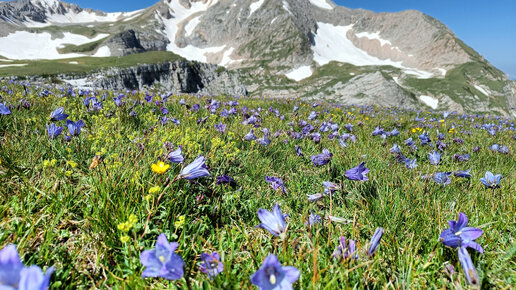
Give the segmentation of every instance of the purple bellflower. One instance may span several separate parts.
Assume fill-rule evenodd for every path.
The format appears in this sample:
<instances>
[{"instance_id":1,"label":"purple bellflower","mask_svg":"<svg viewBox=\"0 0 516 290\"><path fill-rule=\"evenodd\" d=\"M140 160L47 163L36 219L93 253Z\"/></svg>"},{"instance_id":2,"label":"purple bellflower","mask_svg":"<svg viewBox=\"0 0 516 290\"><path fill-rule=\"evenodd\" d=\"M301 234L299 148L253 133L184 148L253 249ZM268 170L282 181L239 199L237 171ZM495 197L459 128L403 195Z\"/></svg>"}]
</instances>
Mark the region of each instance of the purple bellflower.
<instances>
[{"instance_id":1,"label":"purple bellflower","mask_svg":"<svg viewBox=\"0 0 516 290\"><path fill-rule=\"evenodd\" d=\"M189 180L190 180L202 177L210 176L210 174L205 163L205 159L206 158L201 155L199 155L192 163L188 165L184 168L183 169L179 175L178 178L183 178Z\"/></svg>"},{"instance_id":2,"label":"purple bellflower","mask_svg":"<svg viewBox=\"0 0 516 290\"><path fill-rule=\"evenodd\" d=\"M47 133L49 137L49 138L54 139L58 137L61 133L63 130L63 128L55 125L53 122L51 125L47 125Z\"/></svg>"},{"instance_id":3,"label":"purple bellflower","mask_svg":"<svg viewBox=\"0 0 516 290\"><path fill-rule=\"evenodd\" d=\"M201 254L201 260L204 262L200 264L200 271L206 274L212 279L218 275L219 274L223 272L224 266L222 262L220 260L220 256L218 252L214 252L210 254L209 253L205 253Z\"/></svg>"},{"instance_id":4,"label":"purple bellflower","mask_svg":"<svg viewBox=\"0 0 516 290\"><path fill-rule=\"evenodd\" d=\"M346 171L345 174L346 177L351 180L364 181L365 181L369 180L367 176L366 175L369 171L369 169L365 167L365 163L363 161L361 164L356 167L353 168Z\"/></svg>"},{"instance_id":5,"label":"purple bellflower","mask_svg":"<svg viewBox=\"0 0 516 290\"><path fill-rule=\"evenodd\" d=\"M471 174L470 173L471 169L469 169L464 171L462 170L453 172L454 176L462 178L467 178L467 179L471 178Z\"/></svg>"},{"instance_id":6,"label":"purple bellflower","mask_svg":"<svg viewBox=\"0 0 516 290\"><path fill-rule=\"evenodd\" d=\"M474 266L470 256L466 248L461 246L458 250L458 257L463 269L463 271L469 284L474 285L478 285L479 283L479 279L477 271Z\"/></svg>"},{"instance_id":7,"label":"purple bellflower","mask_svg":"<svg viewBox=\"0 0 516 290\"><path fill-rule=\"evenodd\" d=\"M451 174L451 172L437 172L439 173L435 173L433 178L435 182L444 186L445 186L451 183L451 181L449 178L449 177Z\"/></svg>"},{"instance_id":8,"label":"purple bellflower","mask_svg":"<svg viewBox=\"0 0 516 290\"><path fill-rule=\"evenodd\" d=\"M264 209L258 209L258 217L262 223L255 227L263 228L275 236L279 236L280 238L284 237L286 229L286 224L284 215L282 213L279 205L275 204L272 212Z\"/></svg>"},{"instance_id":9,"label":"purple bellflower","mask_svg":"<svg viewBox=\"0 0 516 290\"><path fill-rule=\"evenodd\" d=\"M178 149L167 154L166 159L171 162L176 163L182 163L184 162L184 158L182 154L182 150L180 146Z\"/></svg>"},{"instance_id":10,"label":"purple bellflower","mask_svg":"<svg viewBox=\"0 0 516 290\"><path fill-rule=\"evenodd\" d=\"M498 188L501 180L501 174L494 175L494 174L489 171L487 171L484 178L480 178L480 180L486 187L491 188Z\"/></svg>"},{"instance_id":11,"label":"purple bellflower","mask_svg":"<svg viewBox=\"0 0 516 290\"><path fill-rule=\"evenodd\" d=\"M252 128L249 133L248 133L244 136L244 140L249 141L256 140L257 138L254 134L254 132Z\"/></svg>"},{"instance_id":12,"label":"purple bellflower","mask_svg":"<svg viewBox=\"0 0 516 290\"><path fill-rule=\"evenodd\" d=\"M286 193L286 189L283 182L281 178L277 177L273 177L267 176L265 178L266 182L270 183L274 190L282 189L283 193Z\"/></svg>"},{"instance_id":13,"label":"purple bellflower","mask_svg":"<svg viewBox=\"0 0 516 290\"><path fill-rule=\"evenodd\" d=\"M183 277L184 271L184 262L180 255L174 253L178 247L178 243L175 242L169 243L165 234L161 233L159 236L156 243L155 249L143 251L140 256L140 261L145 268L142 274L142 278L151 277L160 277L169 280L177 280Z\"/></svg>"},{"instance_id":14,"label":"purple bellflower","mask_svg":"<svg viewBox=\"0 0 516 290\"><path fill-rule=\"evenodd\" d=\"M3 103L0 103L0 115L10 115L11 113L11 112L7 106Z\"/></svg>"},{"instance_id":15,"label":"purple bellflower","mask_svg":"<svg viewBox=\"0 0 516 290\"><path fill-rule=\"evenodd\" d=\"M436 151L431 152L433 153L428 153L429 159L431 164L437 166L439 164L441 156L441 154Z\"/></svg>"},{"instance_id":16,"label":"purple bellflower","mask_svg":"<svg viewBox=\"0 0 516 290\"><path fill-rule=\"evenodd\" d=\"M42 273L44 272L38 266L35 265L22 269L20 275L20 281L18 289L22 290L23 289L32 290L30 289L41 290L45 290L49 288L50 278L55 269L51 267L47 269L46 273Z\"/></svg>"},{"instance_id":17,"label":"purple bellflower","mask_svg":"<svg viewBox=\"0 0 516 290\"><path fill-rule=\"evenodd\" d=\"M85 126L84 122L81 120L75 122L68 120L66 120L66 124L70 135L73 136L77 136L80 134L81 130L81 128Z\"/></svg>"},{"instance_id":18,"label":"purple bellflower","mask_svg":"<svg viewBox=\"0 0 516 290\"><path fill-rule=\"evenodd\" d=\"M51 113L50 118L51 121L58 121L68 119L66 118L70 115L67 114L64 114L64 108L62 107L60 107L56 109Z\"/></svg>"},{"instance_id":19,"label":"purple bellflower","mask_svg":"<svg viewBox=\"0 0 516 290\"><path fill-rule=\"evenodd\" d=\"M53 267L48 268L45 275L39 267L34 265L26 268L21 261L15 245L8 245L0 251L0 289L32 289L43 290L48 289L51 275L54 271Z\"/></svg>"},{"instance_id":20,"label":"purple bellflower","mask_svg":"<svg viewBox=\"0 0 516 290\"><path fill-rule=\"evenodd\" d=\"M314 166L321 166L326 164L330 162L332 158L333 154L328 151L329 150L325 148L321 154L311 156L311 160L312 160Z\"/></svg>"},{"instance_id":21,"label":"purple bellflower","mask_svg":"<svg viewBox=\"0 0 516 290\"><path fill-rule=\"evenodd\" d=\"M261 290L284 289L293 289L292 284L297 281L300 275L300 271L296 268L291 266L282 266L275 255L272 254L265 258L262 265L258 271L253 274L250 278L252 283L257 286Z\"/></svg>"},{"instance_id":22,"label":"purple bellflower","mask_svg":"<svg viewBox=\"0 0 516 290\"><path fill-rule=\"evenodd\" d=\"M449 226L450 228L442 232L440 236L440 241L445 245L453 248L462 247L469 247L476 250L481 253L483 253L483 248L477 243L473 241L480 237L484 232L480 229L472 227L467 227L468 221L467 216L461 212L459 216L457 221L452 220L448 221Z\"/></svg>"},{"instance_id":23,"label":"purple bellflower","mask_svg":"<svg viewBox=\"0 0 516 290\"><path fill-rule=\"evenodd\" d=\"M358 255L356 252L356 243L355 241L350 239L348 245L346 245L346 238L344 237L340 237L340 241L338 246L336 250L334 251L333 256L334 258L338 259L342 258L346 259L353 258L354 260L358 259Z\"/></svg>"},{"instance_id":24,"label":"purple bellflower","mask_svg":"<svg viewBox=\"0 0 516 290\"><path fill-rule=\"evenodd\" d=\"M380 227L376 229L374 234L369 245L369 248L367 253L369 257L373 256L378 246L385 231L383 228Z\"/></svg>"}]
</instances>

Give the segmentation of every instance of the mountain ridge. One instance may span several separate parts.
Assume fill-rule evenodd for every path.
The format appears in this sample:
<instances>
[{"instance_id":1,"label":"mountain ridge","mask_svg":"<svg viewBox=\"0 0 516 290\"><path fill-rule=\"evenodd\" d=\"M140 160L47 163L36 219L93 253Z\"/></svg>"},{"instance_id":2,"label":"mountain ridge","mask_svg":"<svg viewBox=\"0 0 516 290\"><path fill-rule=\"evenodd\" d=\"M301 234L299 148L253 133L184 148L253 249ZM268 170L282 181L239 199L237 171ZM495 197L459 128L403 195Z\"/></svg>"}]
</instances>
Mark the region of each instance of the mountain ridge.
<instances>
[{"instance_id":1,"label":"mountain ridge","mask_svg":"<svg viewBox=\"0 0 516 290\"><path fill-rule=\"evenodd\" d=\"M126 13L105 13L81 8L75 5L52 0L49 5L57 9L46 9L34 4L37 0L20 0L11 5L0 4L0 41L19 41L16 35L53 39L58 50L72 53L53 53L50 58L62 58L89 55L94 57L119 56L153 50L168 50L189 60L210 63L249 74L247 87L258 87L251 94L267 92L273 94L275 90L263 88L263 84L251 82L252 78L261 79L287 78L288 89L278 90L306 98L318 97L332 100L363 102L363 98L355 98L344 92L349 86L335 86L337 76L314 80L335 93L327 95L302 81L309 80L320 70L334 62L351 64L372 75L362 79L379 80L377 72L388 74L386 81L391 82L417 99L420 105L428 106L420 97L427 96L439 100L436 109L445 110L451 107L464 111L476 111L475 107L504 114L515 114L510 106L515 97L507 76L494 67L473 49L460 40L449 28L435 18L415 10L408 10L396 13L377 13L362 9L351 9L337 5L329 0L239 0L163 0L148 8ZM12 59L46 58L43 54L25 55L0 49L0 55ZM375 88L376 95L369 95L371 99L389 97ZM453 80L447 75L458 68L464 69ZM389 100L401 105L409 103L398 96ZM16 7L26 7L19 13L13 12ZM437 89L436 82L447 89ZM83 15L77 19L66 15ZM74 19L93 22L73 22ZM337 70L336 74L351 73ZM6 15L15 15L6 21ZM83 38L84 34L92 38ZM343 99L337 96L348 96ZM464 83L456 83L458 79Z\"/></svg>"}]
</instances>

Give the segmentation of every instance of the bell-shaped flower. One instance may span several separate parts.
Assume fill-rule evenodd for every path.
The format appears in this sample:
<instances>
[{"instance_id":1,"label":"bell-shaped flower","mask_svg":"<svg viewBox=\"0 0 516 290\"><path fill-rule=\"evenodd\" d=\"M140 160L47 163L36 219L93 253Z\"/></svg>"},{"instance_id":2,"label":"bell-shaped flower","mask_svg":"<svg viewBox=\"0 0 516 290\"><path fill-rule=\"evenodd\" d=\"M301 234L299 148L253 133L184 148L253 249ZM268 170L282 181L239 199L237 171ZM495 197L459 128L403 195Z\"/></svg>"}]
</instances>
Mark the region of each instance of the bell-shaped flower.
<instances>
[{"instance_id":1,"label":"bell-shaped flower","mask_svg":"<svg viewBox=\"0 0 516 290\"><path fill-rule=\"evenodd\" d=\"M174 253L178 247L178 243L175 242L169 243L164 233L159 235L155 248L151 250L146 250L141 253L140 257L140 261L145 268L142 274L142 278L151 277L160 277L169 280L176 280L182 278L184 273L184 262L180 255Z\"/></svg>"}]
</instances>

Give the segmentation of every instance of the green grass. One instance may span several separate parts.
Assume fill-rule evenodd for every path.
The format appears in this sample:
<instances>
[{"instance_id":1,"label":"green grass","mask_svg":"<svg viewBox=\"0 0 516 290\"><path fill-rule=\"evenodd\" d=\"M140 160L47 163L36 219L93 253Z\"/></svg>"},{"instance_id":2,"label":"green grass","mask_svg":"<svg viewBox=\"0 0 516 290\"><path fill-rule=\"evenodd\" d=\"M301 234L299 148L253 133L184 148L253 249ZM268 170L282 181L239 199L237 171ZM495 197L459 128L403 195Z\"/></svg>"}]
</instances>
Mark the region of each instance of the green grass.
<instances>
[{"instance_id":1,"label":"green grass","mask_svg":"<svg viewBox=\"0 0 516 290\"><path fill-rule=\"evenodd\" d=\"M388 288L462 288L467 284L455 251L438 243L439 235L461 211L467 214L470 226L481 228L485 232L477 241L486 249L484 254L472 254L473 262L478 270L483 288L507 288L516 283L515 213L516 197L515 182L514 131L502 130L495 137L473 126L487 123L499 123L496 119L463 119L453 116L441 123L429 119L435 117L423 111L419 117L428 117L425 123L414 122L415 114L399 111L395 114L380 108L363 113L356 107L337 109L326 104L314 109L310 104L300 104L300 111L293 113L294 101L240 98L239 115L244 104L250 109L265 108L260 114L263 127L284 132L267 147L241 140L252 126L242 124L242 115L224 117L210 114L204 107L208 99L195 96L171 96L166 104L171 116L181 121L180 125L158 123L160 107L144 101L145 93L128 96L123 107L117 108L112 100L119 92L108 92L102 112L88 112L82 103L84 96L63 96L59 88L50 88L56 93L45 97L41 96L42 87L30 86L25 96L23 87L1 82L3 102L15 105L23 98L32 103L31 109L13 108L10 116L0 116L0 249L12 243L17 245L24 263L57 268L51 280L51 289L101 288L132 289L219 289L252 288L249 278L259 267L268 254L275 253L283 265L295 266L302 274L293 286L297 289ZM143 268L139 261L140 251L152 248L160 232L179 244L178 253L185 260L185 277L177 281L140 278ZM340 134L345 133L344 124L353 123L357 142L342 148L337 140L329 140L324 132L319 145L308 139L293 140L287 134L292 122L305 121L312 110L320 112L319 120L332 120L341 126ZM211 176L190 182L181 179L165 188L167 178L174 179L184 165L173 164L163 176L151 172L151 165L163 158L165 140L182 147L187 165L200 154L206 157ZM415 154L402 145L405 139L419 136L411 130L425 125L437 126L446 136L448 147L443 153L441 164L437 167L429 164L427 155L433 148L422 146ZM50 141L46 132L50 112L62 105L71 120L84 120L86 125L81 135L67 142L61 137ZM288 216L288 231L283 241L254 226L259 223L256 212L260 208L271 209L277 202ZM215 250L221 255L226 270L213 281L199 271L199 254ZM358 240L361 258L356 261L338 261L332 258L340 236ZM454 178L446 188L420 176L441 171L469 170L473 176L471 180ZM418 160L418 168L409 170L397 163L388 149L395 143L399 144L404 154ZM342 189L317 203L308 203L306 195L323 192L322 181L338 182ZM369 168L369 181L359 182L345 179L344 172L362 162ZM375 256L368 258L364 252L376 227L384 227L386 232ZM493 191L484 188L479 179L487 170L502 174L501 188ZM326 147L334 154L331 164L314 168L309 156L318 154ZM390 130L396 126L401 132L400 137L388 137L384 146L380 137L370 137L376 125ZM281 177L286 184L287 194L275 191L265 181L265 176ZM215 185L216 177L224 174L235 177L237 187ZM312 211L324 218L324 224L309 228L304 225ZM487 147L494 143L506 144L511 152L507 155L491 152ZM117 228L133 214L138 220L127 233ZM454 153L471 153L471 160L465 163L452 162ZM349 224L331 223L323 217L329 214L351 220ZM149 195L149 188L160 185L165 194L158 205L156 193ZM196 112L177 103L183 97L189 106L200 102L202 109ZM444 271L445 262L454 265L456 273L451 280ZM92 158L99 154L104 160L94 169L89 169ZM226 133L218 133L213 126L221 121L228 126ZM281 120L268 111L269 107L279 109L286 119ZM135 98L144 104L135 107L136 117L128 116ZM295 155L295 145L302 147L305 157ZM150 210L151 218L143 239L145 221ZM206 124L197 125L196 120L208 116ZM234 98L220 96L215 98L224 103ZM464 145L452 142L456 137L464 139ZM436 128L427 130L436 141ZM254 131L259 138L263 136L259 128ZM458 133L447 133L453 125ZM482 147L478 153L472 153L475 146ZM182 215L185 219L185 224L177 223ZM124 235L130 238L125 243L120 240ZM302 129L294 124L293 129L298 132ZM163 92L156 92L156 101Z\"/></svg>"},{"instance_id":2,"label":"green grass","mask_svg":"<svg viewBox=\"0 0 516 290\"><path fill-rule=\"evenodd\" d=\"M62 48L58 49L61 54L73 53L77 53L92 52L99 47L99 45L107 39L107 37L96 41L80 45L69 44Z\"/></svg>"},{"instance_id":3,"label":"green grass","mask_svg":"<svg viewBox=\"0 0 516 290\"><path fill-rule=\"evenodd\" d=\"M36 75L42 75L49 76L61 74L84 74L93 72L103 68L118 67L125 67L134 66L140 64L153 64L162 63L168 61L172 61L181 60L181 57L171 52L159 51L146 52L119 57L104 57L100 58L92 57L84 57L54 60L25 61L21 60L12 63L25 63L28 65L21 67L10 67L0 68L0 76L18 76L22 77ZM72 64L69 62L78 62L78 64Z\"/></svg>"}]
</instances>

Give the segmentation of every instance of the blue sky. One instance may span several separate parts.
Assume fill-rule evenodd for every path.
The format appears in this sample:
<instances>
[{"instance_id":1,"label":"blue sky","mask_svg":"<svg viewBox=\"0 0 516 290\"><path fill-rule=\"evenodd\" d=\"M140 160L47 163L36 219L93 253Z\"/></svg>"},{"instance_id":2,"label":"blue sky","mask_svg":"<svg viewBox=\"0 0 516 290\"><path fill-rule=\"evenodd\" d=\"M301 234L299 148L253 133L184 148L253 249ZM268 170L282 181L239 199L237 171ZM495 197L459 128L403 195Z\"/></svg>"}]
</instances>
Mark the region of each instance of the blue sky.
<instances>
[{"instance_id":1,"label":"blue sky","mask_svg":"<svg viewBox=\"0 0 516 290\"><path fill-rule=\"evenodd\" d=\"M335 3L351 8L362 8L372 10L376 12L393 12L411 9L416 9L436 18L452 29L457 36L477 51L498 68L508 74L512 79L516 79L516 0L493 0L489 1L481 0L382 0L334 0ZM67 0L86 8L92 8L107 11L130 11L148 7L154 4L159 0Z\"/></svg>"}]
</instances>

